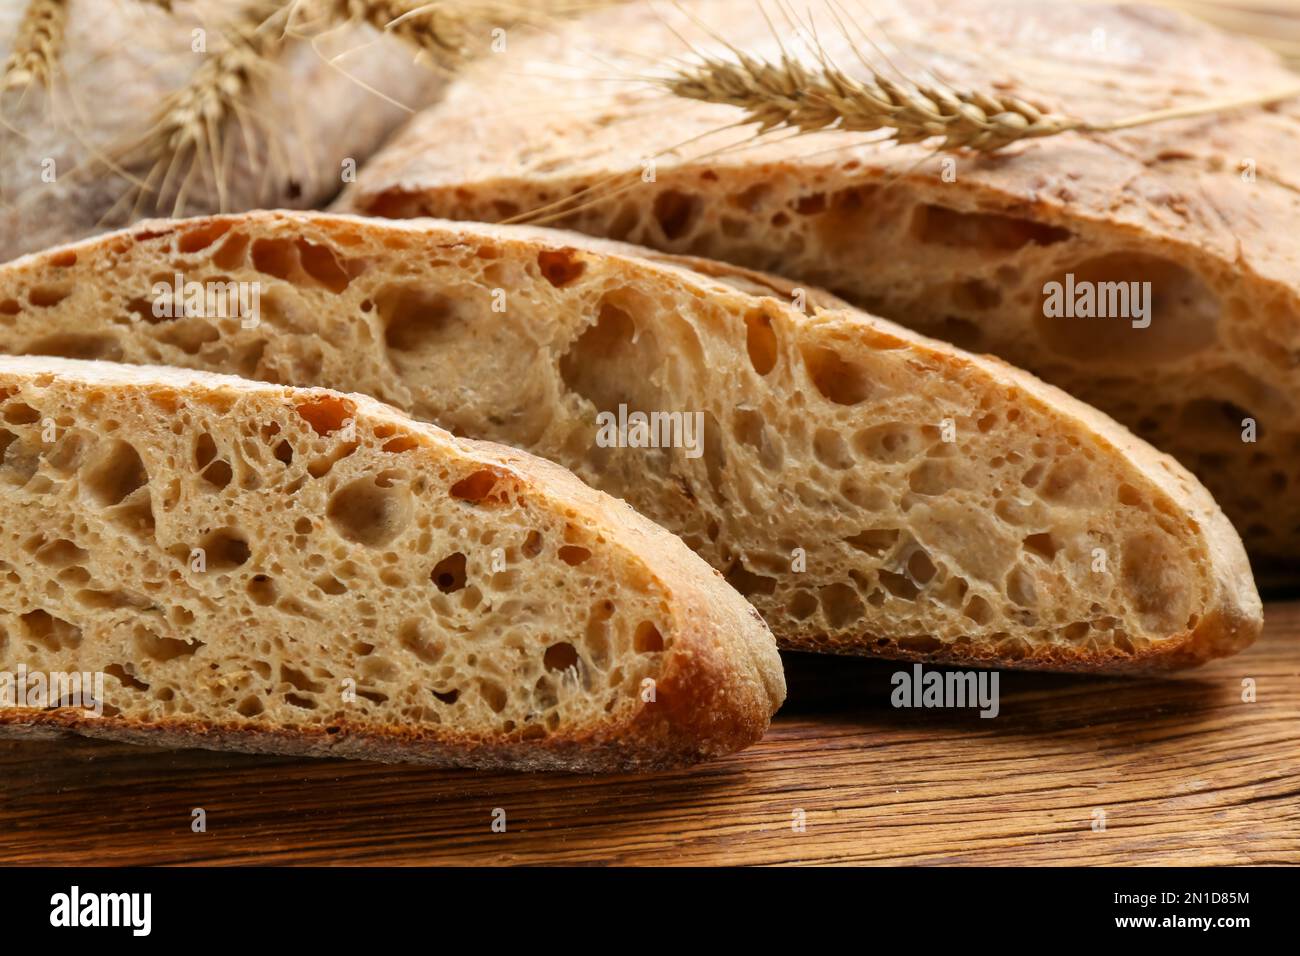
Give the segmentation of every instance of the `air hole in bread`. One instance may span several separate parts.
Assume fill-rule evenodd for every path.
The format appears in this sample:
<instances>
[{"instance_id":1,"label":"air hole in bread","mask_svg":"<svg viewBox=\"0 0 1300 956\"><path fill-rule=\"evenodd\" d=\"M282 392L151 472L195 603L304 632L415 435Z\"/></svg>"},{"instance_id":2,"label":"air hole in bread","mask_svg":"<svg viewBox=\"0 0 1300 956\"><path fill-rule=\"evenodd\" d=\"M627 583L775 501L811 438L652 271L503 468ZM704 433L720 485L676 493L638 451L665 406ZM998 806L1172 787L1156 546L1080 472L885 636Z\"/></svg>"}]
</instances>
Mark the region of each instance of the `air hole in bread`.
<instances>
[{"instance_id":1,"label":"air hole in bread","mask_svg":"<svg viewBox=\"0 0 1300 956\"><path fill-rule=\"evenodd\" d=\"M27 297L29 305L39 308L50 308L57 305L69 296L72 291L71 286L39 286L28 291Z\"/></svg>"},{"instance_id":2,"label":"air hole in bread","mask_svg":"<svg viewBox=\"0 0 1300 956\"><path fill-rule=\"evenodd\" d=\"M975 249L982 251L1012 251L1030 244L1049 246L1069 239L1072 235L1068 230L1027 219L982 212L964 212L933 204L921 204L914 210L911 228L913 236L922 242L946 247Z\"/></svg>"},{"instance_id":3,"label":"air hole in bread","mask_svg":"<svg viewBox=\"0 0 1300 956\"><path fill-rule=\"evenodd\" d=\"M1203 279L1182 265L1156 256L1133 252L1116 252L1090 259L1045 277L1036 288L1042 289L1051 281L1065 286L1067 274L1073 274L1075 289L1093 289L1098 310L1103 302L1111 317L1084 317L1044 314L1045 298L1041 296L1033 303L1035 323L1045 345L1063 359L1076 364L1145 364L1157 361L1165 363L1199 353L1218 342L1218 323L1223 310L1221 300ZM1150 282L1147 317L1137 316L1134 292L1145 288L1142 284ZM1133 322L1150 320L1147 327L1134 327Z\"/></svg>"},{"instance_id":4,"label":"air hole in bread","mask_svg":"<svg viewBox=\"0 0 1300 956\"><path fill-rule=\"evenodd\" d=\"M452 593L458 591L466 585L466 556L462 553L456 552L443 559L436 564L430 575L431 581L444 593Z\"/></svg>"},{"instance_id":5,"label":"air hole in bread","mask_svg":"<svg viewBox=\"0 0 1300 956\"><path fill-rule=\"evenodd\" d=\"M176 241L177 251L183 254L189 254L200 251L208 247L229 230L232 224L227 221L217 220L191 228L180 234Z\"/></svg>"},{"instance_id":6,"label":"air hole in bread","mask_svg":"<svg viewBox=\"0 0 1300 956\"><path fill-rule=\"evenodd\" d=\"M325 594L336 596L347 592L347 586L337 578L332 575L327 574L320 576L313 581L314 585Z\"/></svg>"},{"instance_id":7,"label":"air hole in bread","mask_svg":"<svg viewBox=\"0 0 1300 956\"><path fill-rule=\"evenodd\" d=\"M733 431L737 440L751 447L757 452L760 465L768 471L779 471L784 461L784 451L780 440L772 429L768 427L762 414L756 410L742 407L736 409L733 415Z\"/></svg>"},{"instance_id":8,"label":"air hole in bread","mask_svg":"<svg viewBox=\"0 0 1300 956\"><path fill-rule=\"evenodd\" d=\"M1049 563L1051 563L1059 549L1050 531L1028 535L1023 541L1023 545L1026 550L1039 556Z\"/></svg>"},{"instance_id":9,"label":"air hole in bread","mask_svg":"<svg viewBox=\"0 0 1300 956\"><path fill-rule=\"evenodd\" d=\"M148 691L151 685L139 679L122 665L115 663L104 667L104 673L114 677L125 688L129 688L139 691Z\"/></svg>"},{"instance_id":10,"label":"air hole in bread","mask_svg":"<svg viewBox=\"0 0 1300 956\"><path fill-rule=\"evenodd\" d=\"M55 356L75 359L119 361L123 356L123 350L119 341L112 334L86 333L60 333L41 338L30 343L22 350L22 354Z\"/></svg>"},{"instance_id":11,"label":"air hole in bread","mask_svg":"<svg viewBox=\"0 0 1300 956\"><path fill-rule=\"evenodd\" d=\"M844 628L861 617L865 611L865 604L855 588L846 583L832 583L819 589L818 593L819 601L828 623L834 628Z\"/></svg>"},{"instance_id":12,"label":"air hole in bread","mask_svg":"<svg viewBox=\"0 0 1300 956\"><path fill-rule=\"evenodd\" d=\"M42 609L37 609L21 615L19 619L27 636L37 641L48 650L56 652L66 649L75 649L80 645L82 638L81 629L72 623L50 614Z\"/></svg>"},{"instance_id":13,"label":"air hole in bread","mask_svg":"<svg viewBox=\"0 0 1300 956\"><path fill-rule=\"evenodd\" d=\"M844 470L854 467L856 461L847 444L837 428L819 428L814 435L813 448L816 459L827 467L837 470Z\"/></svg>"},{"instance_id":14,"label":"air hole in bread","mask_svg":"<svg viewBox=\"0 0 1300 956\"><path fill-rule=\"evenodd\" d=\"M84 468L83 487L93 501L103 507L117 505L138 489L142 488L149 482L149 476L136 449L126 442L111 438L97 449L92 459Z\"/></svg>"},{"instance_id":15,"label":"air hole in bread","mask_svg":"<svg viewBox=\"0 0 1300 956\"><path fill-rule=\"evenodd\" d=\"M218 340L221 336L217 327L207 320L199 317L183 317L159 327L154 336L158 341L176 348L188 355L197 355L206 345Z\"/></svg>"},{"instance_id":16,"label":"air hole in bread","mask_svg":"<svg viewBox=\"0 0 1300 956\"><path fill-rule=\"evenodd\" d=\"M252 243L251 257L253 268L262 273L286 281L291 281L296 272L297 261L296 248L293 240L286 238L260 238Z\"/></svg>"},{"instance_id":17,"label":"air hole in bread","mask_svg":"<svg viewBox=\"0 0 1300 956\"><path fill-rule=\"evenodd\" d=\"M296 406L296 411L312 428L318 435L325 436L344 427L345 423L355 414L355 405L350 400L334 395L324 395Z\"/></svg>"},{"instance_id":18,"label":"air hole in bread","mask_svg":"<svg viewBox=\"0 0 1300 956\"><path fill-rule=\"evenodd\" d=\"M587 265L573 248L563 248L556 250L540 250L537 256L538 267L543 277L554 287L563 287L577 280L585 271Z\"/></svg>"},{"instance_id":19,"label":"air hole in bread","mask_svg":"<svg viewBox=\"0 0 1300 956\"><path fill-rule=\"evenodd\" d=\"M414 438L410 436L397 436L385 443L382 447L383 451L396 454L412 450L419 447L419 442Z\"/></svg>"},{"instance_id":20,"label":"air hole in bread","mask_svg":"<svg viewBox=\"0 0 1300 956\"><path fill-rule=\"evenodd\" d=\"M758 374L765 376L774 369L778 356L778 342L770 317L763 309L753 309L745 316L747 351L751 365Z\"/></svg>"},{"instance_id":21,"label":"air hole in bread","mask_svg":"<svg viewBox=\"0 0 1300 956\"><path fill-rule=\"evenodd\" d=\"M450 493L453 498L475 504L500 504L508 500L508 492L504 483L505 473L493 468L480 469L461 479L451 486Z\"/></svg>"},{"instance_id":22,"label":"air hole in bread","mask_svg":"<svg viewBox=\"0 0 1300 956\"><path fill-rule=\"evenodd\" d=\"M480 678L477 685L480 694L492 712L499 713L503 711L508 701L508 692L499 682L488 678Z\"/></svg>"},{"instance_id":23,"label":"air hole in bread","mask_svg":"<svg viewBox=\"0 0 1300 956\"><path fill-rule=\"evenodd\" d=\"M223 460L216 460L200 474L203 480L210 485L219 490L228 486L233 478L233 471L231 465Z\"/></svg>"},{"instance_id":24,"label":"air hole in bread","mask_svg":"<svg viewBox=\"0 0 1300 956\"><path fill-rule=\"evenodd\" d=\"M967 279L952 283L947 290L949 300L956 309L963 312L976 311L983 311L994 308L1002 303L1002 292L998 287L979 279Z\"/></svg>"},{"instance_id":25,"label":"air hole in bread","mask_svg":"<svg viewBox=\"0 0 1300 956\"><path fill-rule=\"evenodd\" d=\"M879 557L892 549L899 539L899 531L895 529L867 529L855 535L847 537L843 540L853 547L873 557Z\"/></svg>"},{"instance_id":26,"label":"air hole in bread","mask_svg":"<svg viewBox=\"0 0 1300 956\"><path fill-rule=\"evenodd\" d=\"M403 622L399 630L399 643L409 652L426 664L437 664L445 654L445 648L442 643L431 639L425 633L420 621L413 619L409 619Z\"/></svg>"},{"instance_id":27,"label":"air hole in bread","mask_svg":"<svg viewBox=\"0 0 1300 956\"><path fill-rule=\"evenodd\" d=\"M21 403L11 403L4 406L3 417L6 422L12 424L32 424L39 421L41 416L37 410L28 405Z\"/></svg>"},{"instance_id":28,"label":"air hole in bread","mask_svg":"<svg viewBox=\"0 0 1300 956\"><path fill-rule=\"evenodd\" d=\"M664 640L662 634L656 625L650 621L643 621L638 624L634 633L633 644L635 650L639 653L657 653L662 651L664 647Z\"/></svg>"},{"instance_id":29,"label":"air hole in bread","mask_svg":"<svg viewBox=\"0 0 1300 956\"><path fill-rule=\"evenodd\" d=\"M1009 599L1018 606L1029 609L1037 606L1037 590L1033 576L1029 570L1022 565L1015 565L1008 574L1005 585L1005 591Z\"/></svg>"},{"instance_id":30,"label":"air hole in bread","mask_svg":"<svg viewBox=\"0 0 1300 956\"><path fill-rule=\"evenodd\" d=\"M1191 597L1185 582L1192 577L1192 573L1175 541L1156 532L1128 536L1123 543L1121 578L1125 593L1133 607L1140 616L1145 627L1157 634L1175 634L1185 626L1189 614Z\"/></svg>"},{"instance_id":31,"label":"air hole in bread","mask_svg":"<svg viewBox=\"0 0 1300 956\"><path fill-rule=\"evenodd\" d=\"M656 196L653 205L653 214L662 235L667 241L674 241L687 235L693 228L699 216L701 205L699 197L673 189L664 189Z\"/></svg>"},{"instance_id":32,"label":"air hole in bread","mask_svg":"<svg viewBox=\"0 0 1300 956\"><path fill-rule=\"evenodd\" d=\"M205 646L204 642L198 640L188 641L164 637L142 625L136 625L133 630L133 637L135 648L142 655L160 664L182 657L192 656Z\"/></svg>"},{"instance_id":33,"label":"air hole in bread","mask_svg":"<svg viewBox=\"0 0 1300 956\"><path fill-rule=\"evenodd\" d=\"M82 564L89 556L89 552L76 545L73 541L65 539L56 539L41 547L35 554L35 560L44 565L54 567L65 567L72 564Z\"/></svg>"},{"instance_id":34,"label":"air hole in bread","mask_svg":"<svg viewBox=\"0 0 1300 956\"><path fill-rule=\"evenodd\" d=\"M577 650L572 644L565 642L559 642L549 646L544 653L543 662L547 671L564 671L578 666L579 656Z\"/></svg>"},{"instance_id":35,"label":"air hole in bread","mask_svg":"<svg viewBox=\"0 0 1300 956\"><path fill-rule=\"evenodd\" d=\"M246 263L250 238L246 232L237 231L230 234L211 255L213 264L224 271L231 272L241 267Z\"/></svg>"},{"instance_id":36,"label":"air hole in bread","mask_svg":"<svg viewBox=\"0 0 1300 956\"><path fill-rule=\"evenodd\" d=\"M571 566L576 566L583 563L591 557L591 552L589 549L575 545L565 545L560 548L558 552L559 558L567 564Z\"/></svg>"},{"instance_id":37,"label":"air hole in bread","mask_svg":"<svg viewBox=\"0 0 1300 956\"><path fill-rule=\"evenodd\" d=\"M257 574L250 579L247 585L246 590L251 600L259 606L269 606L275 603L277 596L277 592L274 580L264 574Z\"/></svg>"},{"instance_id":38,"label":"air hole in bread","mask_svg":"<svg viewBox=\"0 0 1300 956\"><path fill-rule=\"evenodd\" d=\"M303 270L310 278L336 295L341 293L350 285L351 277L348 271L340 262L334 251L327 246L312 243L300 237L297 241L300 264Z\"/></svg>"},{"instance_id":39,"label":"air hole in bread","mask_svg":"<svg viewBox=\"0 0 1300 956\"><path fill-rule=\"evenodd\" d=\"M937 569L927 552L917 547L907 559L907 573L918 586L923 587L935 577Z\"/></svg>"},{"instance_id":40,"label":"air hole in bread","mask_svg":"<svg viewBox=\"0 0 1300 956\"><path fill-rule=\"evenodd\" d=\"M963 611L964 615L977 624L984 625L989 623L994 617L993 607L982 597L974 594L967 603Z\"/></svg>"},{"instance_id":41,"label":"air hole in bread","mask_svg":"<svg viewBox=\"0 0 1300 956\"><path fill-rule=\"evenodd\" d=\"M251 552L246 539L234 529L225 528L212 531L203 537L200 544L205 556L205 565L208 570L231 570L243 565L249 559Z\"/></svg>"},{"instance_id":42,"label":"air hole in bread","mask_svg":"<svg viewBox=\"0 0 1300 956\"><path fill-rule=\"evenodd\" d=\"M740 593L747 597L757 594L770 595L774 593L778 582L776 578L754 573L747 569L741 561L737 559L728 569L724 575L728 583Z\"/></svg>"},{"instance_id":43,"label":"air hole in bread","mask_svg":"<svg viewBox=\"0 0 1300 956\"><path fill-rule=\"evenodd\" d=\"M338 533L346 539L374 548L389 543L400 535L409 523L412 509L411 497L407 485L378 486L374 477L359 478L336 490L330 497L327 508L327 516Z\"/></svg>"},{"instance_id":44,"label":"air hole in bread","mask_svg":"<svg viewBox=\"0 0 1300 956\"><path fill-rule=\"evenodd\" d=\"M864 369L844 359L833 349L816 346L806 346L802 351L805 365L813 384L821 395L834 403L849 406L856 405L866 400L872 394L872 385Z\"/></svg>"},{"instance_id":45,"label":"air hole in bread","mask_svg":"<svg viewBox=\"0 0 1300 956\"><path fill-rule=\"evenodd\" d=\"M658 364L657 346L653 334L638 328L633 318L631 300L607 294L601 301L596 322L582 333L559 360L561 377L568 388L590 402L599 411L615 412L620 404L628 404L631 411L640 407L633 398L635 385L622 369L637 368L645 376Z\"/></svg>"},{"instance_id":46,"label":"air hole in bread","mask_svg":"<svg viewBox=\"0 0 1300 956\"><path fill-rule=\"evenodd\" d=\"M389 349L399 352L412 353L429 347L436 342L438 336L456 317L456 308L453 300L444 295L409 284L386 285L375 297L377 311L384 328L385 341Z\"/></svg>"}]
</instances>

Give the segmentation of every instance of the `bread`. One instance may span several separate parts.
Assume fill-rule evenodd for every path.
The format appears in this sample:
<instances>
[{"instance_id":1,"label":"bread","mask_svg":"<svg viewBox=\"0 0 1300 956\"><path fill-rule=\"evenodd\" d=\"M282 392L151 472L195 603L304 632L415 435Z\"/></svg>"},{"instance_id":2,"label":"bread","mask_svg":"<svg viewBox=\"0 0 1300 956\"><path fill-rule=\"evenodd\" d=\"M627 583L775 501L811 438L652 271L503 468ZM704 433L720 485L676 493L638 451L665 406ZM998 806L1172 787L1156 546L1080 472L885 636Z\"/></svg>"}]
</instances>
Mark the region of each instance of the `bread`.
<instances>
[{"instance_id":1,"label":"bread","mask_svg":"<svg viewBox=\"0 0 1300 956\"><path fill-rule=\"evenodd\" d=\"M1300 151L1300 100L1105 134L1072 133L1016 144L992 155L934 155L929 144L890 147L876 133L774 134L756 142L739 109L674 98L653 84L628 79L669 75L674 59L695 62L695 51L728 56L689 16L715 28L735 47L772 61L781 51L750 0L689 1L680 6L630 4L548 38L515 45L513 70L498 62L464 75L441 104L416 118L364 167L341 209L376 215L538 221L681 253L714 257L830 289L865 309L971 350L996 353L1106 412L1196 472L1235 523L1260 570L1280 580L1300 581L1300 177L1291 159ZM955 88L995 91L1093 121L1295 87L1297 80L1266 50L1169 11L1133 6L988 0L881 0L850 11L857 48L890 77L895 67L928 83L927 67ZM1071 319L1045 316L1045 288L1073 273L1078 280L1150 282L1154 307L1147 328L1117 319ZM856 76L865 71L825 3L799 7L835 66ZM777 15L787 50L807 49L791 39Z\"/></svg>"},{"instance_id":2,"label":"bread","mask_svg":"<svg viewBox=\"0 0 1300 956\"><path fill-rule=\"evenodd\" d=\"M162 221L30 257L0 268L0 351L102 358L232 371L253 378L366 392L459 433L506 442L554 460L678 534L754 602L784 647L1000 666L1111 670L1185 666L1239 650L1258 634L1261 609L1240 540L1196 479L1104 416L1002 362L969 355L808 291L809 316L794 309L790 284L723 264L671 258L570 233L515 227L358 219L324 214L254 213L181 222ZM233 282L261 290L258 324L230 318L166 318L178 276L198 289ZM644 430L615 434L620 404L626 412L681 416L650 448Z\"/></svg>"},{"instance_id":3,"label":"bread","mask_svg":"<svg viewBox=\"0 0 1300 956\"><path fill-rule=\"evenodd\" d=\"M194 214L269 206L313 207L326 202L412 110L431 103L447 75L415 61L415 50L366 26L343 26L305 40L289 38L224 80L228 90L240 90L236 103L240 122L203 124L181 112L184 128L210 143L219 136L219 159L182 150L168 180L152 165L167 152L140 146L167 107L167 97L182 89L229 44L228 36L240 13L273 10L277 0L201 0L170 5L118 0L57 0L65 11L51 92L37 83L6 90L0 80L0 261L158 214ZM51 0L17 0L0 5L0 67L10 58L26 9ZM193 52L197 29L208 52ZM305 12L294 32L305 32Z\"/></svg>"},{"instance_id":4,"label":"bread","mask_svg":"<svg viewBox=\"0 0 1300 956\"><path fill-rule=\"evenodd\" d=\"M298 389L185 370L42 358L2 357L0 361L0 569L0 671L104 673L103 716L89 717L82 708L0 709L0 726L12 734L61 730L140 743L534 770L643 770L683 764L742 748L760 737L785 693L775 642L750 606L676 538L552 464L498 445L459 439L364 396Z\"/></svg>"}]
</instances>

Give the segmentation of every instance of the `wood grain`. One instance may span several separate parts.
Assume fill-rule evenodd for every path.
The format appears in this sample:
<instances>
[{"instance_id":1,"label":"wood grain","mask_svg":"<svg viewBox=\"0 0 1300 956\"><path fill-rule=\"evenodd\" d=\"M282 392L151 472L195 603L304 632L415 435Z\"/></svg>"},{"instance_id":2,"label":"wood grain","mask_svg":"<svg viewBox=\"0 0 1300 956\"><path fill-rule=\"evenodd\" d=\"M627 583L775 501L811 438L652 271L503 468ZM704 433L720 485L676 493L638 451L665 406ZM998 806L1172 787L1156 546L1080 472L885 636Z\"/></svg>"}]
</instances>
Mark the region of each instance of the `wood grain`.
<instances>
[{"instance_id":1,"label":"wood grain","mask_svg":"<svg viewBox=\"0 0 1300 956\"><path fill-rule=\"evenodd\" d=\"M0 862L63 864L219 864L242 863L393 864L601 863L641 864L1300 864L1300 602L1270 604L1266 634L1249 652L1179 677L1136 681L1002 673L1000 716L982 720L973 712L898 710L890 706L890 674L907 665L796 655L786 658L792 698L763 742L742 754L691 770L647 776L594 777L496 774L359 763L153 750L86 740L0 742ZM191 832L191 809L206 809L208 832ZM491 832L492 810L506 810L507 833ZM1258 701L1242 702L1242 679L1255 679ZM806 832L793 832L792 813L806 812ZM1092 829L1097 809L1105 811L1106 831Z\"/></svg>"}]
</instances>

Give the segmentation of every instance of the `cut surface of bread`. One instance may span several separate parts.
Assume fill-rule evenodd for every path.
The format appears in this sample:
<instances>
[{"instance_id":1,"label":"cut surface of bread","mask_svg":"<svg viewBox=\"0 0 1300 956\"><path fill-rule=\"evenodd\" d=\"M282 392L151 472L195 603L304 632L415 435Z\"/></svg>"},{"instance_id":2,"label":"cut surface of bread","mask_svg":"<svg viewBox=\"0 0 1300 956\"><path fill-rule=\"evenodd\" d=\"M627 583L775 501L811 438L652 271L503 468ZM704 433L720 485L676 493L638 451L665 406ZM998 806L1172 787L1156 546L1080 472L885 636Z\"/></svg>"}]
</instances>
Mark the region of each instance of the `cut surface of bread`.
<instances>
[{"instance_id":1,"label":"cut surface of bread","mask_svg":"<svg viewBox=\"0 0 1300 956\"><path fill-rule=\"evenodd\" d=\"M932 153L930 144L892 146L873 133L772 134L757 142L740 109L671 97L662 86L628 79L668 76L675 62L699 63L697 54L736 59L701 23L745 53L776 63L784 49L749 0L688 1L680 5L631 4L513 49L516 66L467 72L440 104L417 117L363 168L342 209L376 215L541 222L675 252L721 259L821 286L872 312L973 351L992 352L1100 408L1195 471L1237 526L1261 570L1294 580L1300 575L1300 193L1300 99L1112 133L1073 133L1016 144L994 155ZM1293 89L1297 81L1270 52L1167 10L1130 6L990 0L882 0L849 12L854 52L830 4L799 8L833 65L860 79L866 72L857 52L885 75L1019 97L1054 112L1100 122L1155 110ZM1076 284L1151 283L1147 320L1046 315L1046 290L1071 276ZM776 17L785 51L818 66Z\"/></svg>"},{"instance_id":2,"label":"cut surface of bread","mask_svg":"<svg viewBox=\"0 0 1300 956\"><path fill-rule=\"evenodd\" d=\"M759 738L785 694L776 644L754 610L678 539L549 462L494 444L459 439L364 396L292 388L186 370L57 359L2 357L0 365L0 666L12 686L21 674L103 674L102 712L13 697L0 706L0 731L19 736L64 730L139 743L504 768L598 771L664 768L734 751Z\"/></svg>"},{"instance_id":3,"label":"cut surface of bread","mask_svg":"<svg viewBox=\"0 0 1300 956\"><path fill-rule=\"evenodd\" d=\"M563 464L588 483L621 498L681 537L756 605L784 647L943 661L1086 670L1184 666L1241 649L1259 631L1261 608L1239 538L1202 487L1181 467L1096 411L1000 361L972 356L778 279L703 260L676 260L623 245L542 229L290 213L252 213L240 216L159 222L27 258L0 269L0 351L56 354L235 371L252 378L365 392L461 434L507 442ZM260 289L259 321L182 313L176 290L226 288ZM659 415L654 432L635 427L632 414Z\"/></svg>"}]
</instances>

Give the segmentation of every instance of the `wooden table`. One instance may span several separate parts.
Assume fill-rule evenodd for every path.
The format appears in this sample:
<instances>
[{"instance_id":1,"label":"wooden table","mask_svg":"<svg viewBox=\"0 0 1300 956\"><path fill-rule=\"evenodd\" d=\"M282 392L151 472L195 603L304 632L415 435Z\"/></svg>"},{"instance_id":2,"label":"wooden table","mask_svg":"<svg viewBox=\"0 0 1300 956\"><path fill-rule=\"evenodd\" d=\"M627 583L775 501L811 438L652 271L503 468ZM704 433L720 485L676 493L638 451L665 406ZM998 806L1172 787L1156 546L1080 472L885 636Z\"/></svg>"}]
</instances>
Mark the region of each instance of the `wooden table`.
<instances>
[{"instance_id":1,"label":"wooden table","mask_svg":"<svg viewBox=\"0 0 1300 956\"><path fill-rule=\"evenodd\" d=\"M347 863L362 864L632 863L645 864L971 863L988 864L1300 864L1300 603L1274 603L1262 641L1245 654L1175 678L1132 681L1002 673L1000 717L989 720L970 712L899 710L890 707L890 674L906 665L797 655L786 659L792 697L765 740L746 752L690 770L649 776L596 777L498 774L347 762L162 751L90 741L0 742L0 862L71 864ZM191 832L192 809L206 810L207 833ZM506 810L507 832L491 832L493 808ZM1242 702L1244 677L1256 681L1257 702ZM791 827L796 809L807 817L804 833Z\"/></svg>"}]
</instances>

